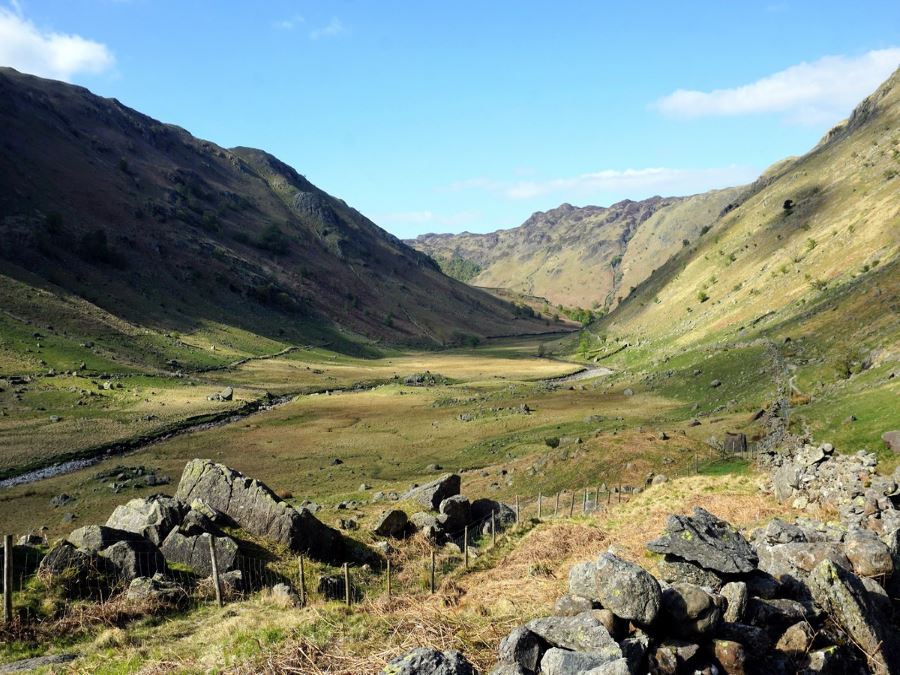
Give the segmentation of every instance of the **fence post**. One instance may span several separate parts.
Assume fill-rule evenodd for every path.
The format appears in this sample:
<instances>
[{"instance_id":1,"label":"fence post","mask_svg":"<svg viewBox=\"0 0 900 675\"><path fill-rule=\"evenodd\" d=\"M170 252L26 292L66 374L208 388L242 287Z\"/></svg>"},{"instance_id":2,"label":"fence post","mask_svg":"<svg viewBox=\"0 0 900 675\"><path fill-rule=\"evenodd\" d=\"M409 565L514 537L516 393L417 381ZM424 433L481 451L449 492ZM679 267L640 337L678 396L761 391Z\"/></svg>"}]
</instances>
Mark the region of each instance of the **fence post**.
<instances>
[{"instance_id":1,"label":"fence post","mask_svg":"<svg viewBox=\"0 0 900 675\"><path fill-rule=\"evenodd\" d=\"M554 514L554 518L558 517L559 511L560 497L560 493L559 490L556 494L555 505Z\"/></svg>"},{"instance_id":2,"label":"fence post","mask_svg":"<svg viewBox=\"0 0 900 675\"><path fill-rule=\"evenodd\" d=\"M348 563L345 562L343 565L343 572L345 587L345 604L350 607L351 604L350 584L349 575L349 570Z\"/></svg>"},{"instance_id":3,"label":"fence post","mask_svg":"<svg viewBox=\"0 0 900 675\"><path fill-rule=\"evenodd\" d=\"M542 494L543 493L539 492L538 499L538 512L537 517L539 521L541 520L542 516Z\"/></svg>"},{"instance_id":4,"label":"fence post","mask_svg":"<svg viewBox=\"0 0 900 675\"><path fill-rule=\"evenodd\" d=\"M214 538L211 534L208 539L212 575L216 599L216 601L219 607L223 607L223 603L221 585L219 574L217 558L214 542Z\"/></svg>"},{"instance_id":5,"label":"fence post","mask_svg":"<svg viewBox=\"0 0 900 675\"><path fill-rule=\"evenodd\" d=\"M573 490L572 492L570 508L569 513L569 517L572 518L574 514L575 498L575 491Z\"/></svg>"},{"instance_id":6,"label":"fence post","mask_svg":"<svg viewBox=\"0 0 900 675\"><path fill-rule=\"evenodd\" d=\"M392 595L392 579L391 577L392 573L391 560L389 557L387 560L387 596L389 600Z\"/></svg>"},{"instance_id":7,"label":"fence post","mask_svg":"<svg viewBox=\"0 0 900 675\"><path fill-rule=\"evenodd\" d=\"M520 521L519 516L520 510L519 501L519 497L520 496L516 495L515 508L515 523L518 527Z\"/></svg>"},{"instance_id":8,"label":"fence post","mask_svg":"<svg viewBox=\"0 0 900 675\"><path fill-rule=\"evenodd\" d=\"M304 558L302 554L299 556L299 560L298 565L299 565L300 587L300 594L301 606L306 606L307 600L306 596L305 577L305 571Z\"/></svg>"},{"instance_id":9,"label":"fence post","mask_svg":"<svg viewBox=\"0 0 900 675\"><path fill-rule=\"evenodd\" d=\"M610 505L611 503L611 495L612 493L610 489L608 487L607 489L607 505Z\"/></svg>"},{"instance_id":10,"label":"fence post","mask_svg":"<svg viewBox=\"0 0 900 675\"><path fill-rule=\"evenodd\" d=\"M430 590L431 594L435 594L435 577L436 557L434 549L432 547L431 554L431 563L430 586Z\"/></svg>"},{"instance_id":11,"label":"fence post","mask_svg":"<svg viewBox=\"0 0 900 675\"><path fill-rule=\"evenodd\" d=\"M585 488L583 493L583 497L582 512L583 514L587 512L587 489Z\"/></svg>"},{"instance_id":12,"label":"fence post","mask_svg":"<svg viewBox=\"0 0 900 675\"><path fill-rule=\"evenodd\" d=\"M3 572L4 622L11 623L13 616L13 552L12 535L8 534L4 536L4 567Z\"/></svg>"},{"instance_id":13,"label":"fence post","mask_svg":"<svg viewBox=\"0 0 900 675\"><path fill-rule=\"evenodd\" d=\"M496 512L492 510L491 519L492 546L492 548L496 546Z\"/></svg>"},{"instance_id":14,"label":"fence post","mask_svg":"<svg viewBox=\"0 0 900 675\"><path fill-rule=\"evenodd\" d=\"M468 541L469 540L468 533L468 524L464 528L464 540L463 547L464 559L464 563L465 569L468 569L469 564L469 560Z\"/></svg>"}]
</instances>

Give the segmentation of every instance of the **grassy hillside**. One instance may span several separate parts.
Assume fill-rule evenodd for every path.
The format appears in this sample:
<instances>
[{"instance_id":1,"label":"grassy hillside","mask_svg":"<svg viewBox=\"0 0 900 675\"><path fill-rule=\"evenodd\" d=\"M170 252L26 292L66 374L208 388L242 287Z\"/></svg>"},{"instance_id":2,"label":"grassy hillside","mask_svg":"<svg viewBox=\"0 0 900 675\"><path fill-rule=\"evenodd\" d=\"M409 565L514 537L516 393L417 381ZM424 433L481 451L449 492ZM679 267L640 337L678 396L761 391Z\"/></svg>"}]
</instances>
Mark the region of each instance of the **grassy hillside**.
<instances>
[{"instance_id":1,"label":"grassy hillside","mask_svg":"<svg viewBox=\"0 0 900 675\"><path fill-rule=\"evenodd\" d=\"M394 343L441 345L460 341L460 337L536 332L545 324L518 315L510 305L443 275L432 260L400 242L343 202L318 189L293 169L263 151L246 148L225 149L129 109L114 99L103 99L82 88L1 69L0 74L0 252L0 274L61 297L74 308L74 296L134 326L165 332L194 333L210 325L222 325L279 342L327 342L353 349L351 333Z\"/></svg>"},{"instance_id":2,"label":"grassy hillside","mask_svg":"<svg viewBox=\"0 0 900 675\"><path fill-rule=\"evenodd\" d=\"M624 201L606 208L591 206L579 208L566 204L550 211L535 213L521 226L488 234L423 235L408 243L435 258L447 272L476 286L506 288L520 293L545 297L554 305L588 308L611 307L684 245L684 240L693 241L742 193L740 187L683 198L652 198L640 202Z\"/></svg>"},{"instance_id":3,"label":"grassy hillside","mask_svg":"<svg viewBox=\"0 0 900 675\"><path fill-rule=\"evenodd\" d=\"M798 430L841 439L849 446L885 450L879 435L898 425L895 408L887 403L898 395L897 356L900 349L900 273L897 253L900 243L900 74L895 73L879 90L860 104L849 120L834 128L809 154L775 165L735 207L694 243L677 254L638 288L621 306L590 328L583 356L646 370L670 368L672 359L694 359L700 367L705 354L762 339L773 345L773 352L783 364L781 379L795 406L792 422Z\"/></svg>"}]
</instances>

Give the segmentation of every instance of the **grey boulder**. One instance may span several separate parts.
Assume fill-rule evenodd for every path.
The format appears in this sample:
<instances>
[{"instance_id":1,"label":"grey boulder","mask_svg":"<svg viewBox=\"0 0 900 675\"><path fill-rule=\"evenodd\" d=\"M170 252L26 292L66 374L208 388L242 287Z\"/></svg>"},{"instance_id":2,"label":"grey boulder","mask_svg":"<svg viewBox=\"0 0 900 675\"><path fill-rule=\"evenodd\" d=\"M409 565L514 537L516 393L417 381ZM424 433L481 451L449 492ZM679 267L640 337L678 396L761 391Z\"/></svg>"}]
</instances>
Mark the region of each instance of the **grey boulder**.
<instances>
[{"instance_id":1,"label":"grey boulder","mask_svg":"<svg viewBox=\"0 0 900 675\"><path fill-rule=\"evenodd\" d=\"M89 525L77 529L68 535L67 540L77 548L89 551L98 551L109 547L121 541L133 541L143 539L140 535L123 530L100 525Z\"/></svg>"},{"instance_id":2,"label":"grey boulder","mask_svg":"<svg viewBox=\"0 0 900 675\"><path fill-rule=\"evenodd\" d=\"M424 485L413 488L403 495L401 499L415 502L431 510L437 510L443 500L460 493L461 480L458 474L445 474L437 479Z\"/></svg>"},{"instance_id":3,"label":"grey boulder","mask_svg":"<svg viewBox=\"0 0 900 675\"><path fill-rule=\"evenodd\" d=\"M654 552L673 555L686 560L694 562L706 569L725 574L747 573L755 569L758 560L757 555L747 540L734 527L700 507L696 507L692 516L671 515L666 523L666 532L659 538L648 543L647 548Z\"/></svg>"},{"instance_id":4,"label":"grey boulder","mask_svg":"<svg viewBox=\"0 0 900 675\"><path fill-rule=\"evenodd\" d=\"M475 675L476 671L463 655L453 649L445 652L423 647L415 649L390 661L382 671L383 675Z\"/></svg>"},{"instance_id":5,"label":"grey boulder","mask_svg":"<svg viewBox=\"0 0 900 675\"><path fill-rule=\"evenodd\" d=\"M123 505L118 505L106 522L107 527L139 534L146 538L158 546L173 528L179 525L186 510L186 505L173 498L161 495L156 495L145 499L139 498L133 499Z\"/></svg>"},{"instance_id":6,"label":"grey boulder","mask_svg":"<svg viewBox=\"0 0 900 675\"><path fill-rule=\"evenodd\" d=\"M721 623L724 603L720 597L711 595L698 586L685 583L676 583L662 591L662 612L670 634L688 639L706 635L715 631Z\"/></svg>"},{"instance_id":7,"label":"grey boulder","mask_svg":"<svg viewBox=\"0 0 900 675\"><path fill-rule=\"evenodd\" d=\"M409 522L408 518L405 512L399 509L392 509L386 511L381 514L372 531L376 536L402 538L406 533Z\"/></svg>"},{"instance_id":8,"label":"grey boulder","mask_svg":"<svg viewBox=\"0 0 900 675\"><path fill-rule=\"evenodd\" d=\"M216 537L208 533L204 533L192 536L183 534L179 529L174 529L167 537L159 549L167 562L181 564L189 567L202 576L209 576L212 572L212 566L210 554L210 538L215 548L218 571L223 573L237 568L239 547L235 541L228 536Z\"/></svg>"},{"instance_id":9,"label":"grey boulder","mask_svg":"<svg viewBox=\"0 0 900 675\"><path fill-rule=\"evenodd\" d=\"M133 541L120 541L99 552L100 556L108 561L116 571L119 578L130 582L139 577L150 577L157 573L164 573L167 569L166 561L155 544L145 539Z\"/></svg>"},{"instance_id":10,"label":"grey boulder","mask_svg":"<svg viewBox=\"0 0 900 675\"><path fill-rule=\"evenodd\" d=\"M634 563L625 560L609 552L600 555L595 565L594 579L595 587L594 599L598 600L604 608L611 610L618 617L641 624L650 624L655 620L661 605L661 592L659 584L655 578L642 568Z\"/></svg>"}]
</instances>

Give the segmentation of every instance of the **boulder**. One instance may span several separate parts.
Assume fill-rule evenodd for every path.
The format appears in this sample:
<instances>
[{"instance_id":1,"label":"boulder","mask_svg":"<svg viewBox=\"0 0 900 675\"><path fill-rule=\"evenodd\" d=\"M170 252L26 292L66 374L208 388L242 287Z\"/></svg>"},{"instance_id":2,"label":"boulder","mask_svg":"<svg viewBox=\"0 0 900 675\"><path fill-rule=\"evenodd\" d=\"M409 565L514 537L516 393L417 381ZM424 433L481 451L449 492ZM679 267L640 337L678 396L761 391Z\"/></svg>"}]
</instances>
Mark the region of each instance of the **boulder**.
<instances>
[{"instance_id":1,"label":"boulder","mask_svg":"<svg viewBox=\"0 0 900 675\"><path fill-rule=\"evenodd\" d=\"M795 491L799 486L800 470L790 463L786 463L775 471L773 478L773 487L776 498L781 502L787 502L793 495Z\"/></svg>"},{"instance_id":2,"label":"boulder","mask_svg":"<svg viewBox=\"0 0 900 675\"><path fill-rule=\"evenodd\" d=\"M444 652L433 649L421 647L411 651L390 661L382 671L382 675L476 675L476 670L458 651L452 650Z\"/></svg>"},{"instance_id":3,"label":"boulder","mask_svg":"<svg viewBox=\"0 0 900 675\"><path fill-rule=\"evenodd\" d=\"M448 532L456 532L463 529L470 522L471 514L471 505L468 499L460 495L455 495L441 501L439 507L439 513L445 516L444 527Z\"/></svg>"},{"instance_id":4,"label":"boulder","mask_svg":"<svg viewBox=\"0 0 900 675\"><path fill-rule=\"evenodd\" d=\"M595 577L596 573L596 564L592 561L585 561L574 565L570 568L568 589L571 596L583 597L593 601L597 600L596 595Z\"/></svg>"},{"instance_id":5,"label":"boulder","mask_svg":"<svg viewBox=\"0 0 900 675\"><path fill-rule=\"evenodd\" d=\"M488 527L492 512L499 531L515 525L516 519L515 509L501 502L490 499L476 499L471 503L470 512L470 523L486 522Z\"/></svg>"},{"instance_id":6,"label":"boulder","mask_svg":"<svg viewBox=\"0 0 900 675\"><path fill-rule=\"evenodd\" d=\"M77 529L68 535L67 540L76 547L88 551L98 551L107 548L120 541L133 541L143 539L140 535L131 532L100 525L89 525Z\"/></svg>"},{"instance_id":7,"label":"boulder","mask_svg":"<svg viewBox=\"0 0 900 675\"><path fill-rule=\"evenodd\" d=\"M50 587L57 589L67 598L84 598L107 595L113 579L107 561L93 552L76 548L71 542L63 541L54 546L41 562L38 572Z\"/></svg>"},{"instance_id":8,"label":"boulder","mask_svg":"<svg viewBox=\"0 0 900 675\"><path fill-rule=\"evenodd\" d=\"M196 535L186 535L179 529L174 529L167 537L160 548L160 551L167 562L188 566L201 576L209 576L212 572L210 553L210 539L212 538L216 553L217 566L220 573L228 572L237 568L239 548L237 543L232 538L225 536L215 537L207 532Z\"/></svg>"},{"instance_id":9,"label":"boulder","mask_svg":"<svg viewBox=\"0 0 900 675\"><path fill-rule=\"evenodd\" d=\"M604 608L608 609L621 618L641 624L651 624L655 619L661 606L661 593L659 584L655 578L638 565L622 559L609 551L600 555L595 566L594 582L595 590L592 599L598 600Z\"/></svg>"},{"instance_id":10,"label":"boulder","mask_svg":"<svg viewBox=\"0 0 900 675\"><path fill-rule=\"evenodd\" d=\"M106 522L107 527L134 533L141 535L158 546L163 541L170 531L180 523L186 511L186 505L173 498L161 495L155 495L148 498L137 498L117 507Z\"/></svg>"},{"instance_id":11,"label":"boulder","mask_svg":"<svg viewBox=\"0 0 900 675\"><path fill-rule=\"evenodd\" d=\"M100 556L106 559L116 571L119 578L129 582L139 577L150 577L157 573L163 573L167 571L166 561L155 544L145 539L134 541L120 541L99 552Z\"/></svg>"},{"instance_id":12,"label":"boulder","mask_svg":"<svg viewBox=\"0 0 900 675\"><path fill-rule=\"evenodd\" d=\"M272 600L277 604L284 607L299 607L301 603L300 599L296 592L287 583L278 583L273 586L270 592Z\"/></svg>"},{"instance_id":13,"label":"boulder","mask_svg":"<svg viewBox=\"0 0 900 675\"><path fill-rule=\"evenodd\" d=\"M816 634L814 630L807 621L802 621L794 624L787 628L777 642L775 648L791 657L798 659L803 656L809 651Z\"/></svg>"},{"instance_id":14,"label":"boulder","mask_svg":"<svg viewBox=\"0 0 900 675\"><path fill-rule=\"evenodd\" d=\"M521 668L523 672L534 673L538 671L543 654L551 647L550 643L536 633L523 626L519 626L502 640L499 647L499 659L502 664L515 665Z\"/></svg>"},{"instance_id":15,"label":"boulder","mask_svg":"<svg viewBox=\"0 0 900 675\"><path fill-rule=\"evenodd\" d=\"M844 553L851 563L853 571L858 575L869 577L890 576L893 571L893 561L890 548L870 530L852 530L844 540Z\"/></svg>"},{"instance_id":16,"label":"boulder","mask_svg":"<svg viewBox=\"0 0 900 675\"><path fill-rule=\"evenodd\" d=\"M752 671L749 667L753 661L749 656L744 646L737 642L725 640L713 640L713 654L716 660L722 667L726 675L744 675Z\"/></svg>"},{"instance_id":17,"label":"boulder","mask_svg":"<svg viewBox=\"0 0 900 675\"><path fill-rule=\"evenodd\" d=\"M881 438L890 450L896 453L900 453L900 430L892 430L882 434Z\"/></svg>"},{"instance_id":18,"label":"boulder","mask_svg":"<svg viewBox=\"0 0 900 675\"><path fill-rule=\"evenodd\" d=\"M825 558L815 567L809 577L809 587L813 598L850 637L857 646L868 656L874 673L894 675L900 672L900 648L885 618L880 615L873 606L863 583L855 574Z\"/></svg>"},{"instance_id":19,"label":"boulder","mask_svg":"<svg viewBox=\"0 0 900 675\"><path fill-rule=\"evenodd\" d=\"M583 675L632 675L633 672L626 657L606 663L594 668L584 671Z\"/></svg>"},{"instance_id":20,"label":"boulder","mask_svg":"<svg viewBox=\"0 0 900 675\"><path fill-rule=\"evenodd\" d=\"M460 494L461 476L454 474L445 474L437 479L422 486L414 487L402 496L401 499L415 502L431 510L437 510L444 499Z\"/></svg>"},{"instance_id":21,"label":"boulder","mask_svg":"<svg viewBox=\"0 0 900 675\"><path fill-rule=\"evenodd\" d=\"M297 510L282 500L264 484L225 466L208 460L195 459L187 463L176 491L176 499L190 503L199 498L207 505L224 513L245 530L286 545L293 551L302 551L316 559L333 560L343 553L343 541L339 533L323 524L307 509Z\"/></svg>"},{"instance_id":22,"label":"boulder","mask_svg":"<svg viewBox=\"0 0 900 675\"><path fill-rule=\"evenodd\" d=\"M708 593L698 586L685 583L675 583L662 591L662 615L667 627L667 633L678 637L693 638L710 634L717 629L722 619L723 609L723 602L721 598Z\"/></svg>"},{"instance_id":23,"label":"boulder","mask_svg":"<svg viewBox=\"0 0 900 675\"><path fill-rule=\"evenodd\" d=\"M574 617L546 617L533 620L525 625L526 629L537 635L551 646L572 651L590 652L602 655L610 661L622 657L621 650L619 646L600 622L589 613Z\"/></svg>"},{"instance_id":24,"label":"boulder","mask_svg":"<svg viewBox=\"0 0 900 675\"><path fill-rule=\"evenodd\" d=\"M407 515L403 510L397 509L392 509L383 512L379 517L373 529L373 533L378 536L400 538L406 535L409 522Z\"/></svg>"},{"instance_id":25,"label":"boulder","mask_svg":"<svg viewBox=\"0 0 900 675\"><path fill-rule=\"evenodd\" d=\"M647 548L657 553L670 554L695 563L706 569L726 574L734 574L750 572L757 566L757 556L750 544L735 528L698 506L691 517L675 515L669 517L664 535L648 544Z\"/></svg>"}]
</instances>

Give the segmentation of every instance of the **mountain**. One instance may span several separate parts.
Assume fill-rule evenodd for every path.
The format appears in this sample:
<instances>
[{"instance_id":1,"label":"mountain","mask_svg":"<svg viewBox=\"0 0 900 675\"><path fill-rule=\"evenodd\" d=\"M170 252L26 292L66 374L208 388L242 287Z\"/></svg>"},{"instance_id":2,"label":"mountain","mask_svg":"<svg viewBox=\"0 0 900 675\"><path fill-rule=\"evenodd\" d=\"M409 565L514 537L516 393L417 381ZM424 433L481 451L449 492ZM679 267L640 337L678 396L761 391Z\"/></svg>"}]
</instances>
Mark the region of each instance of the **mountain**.
<instances>
[{"instance_id":1,"label":"mountain","mask_svg":"<svg viewBox=\"0 0 900 675\"><path fill-rule=\"evenodd\" d=\"M535 213L519 227L485 234L425 234L407 243L432 256L446 272L476 286L505 288L527 294L545 297L554 304L584 307L613 307L656 268L684 246L684 241L692 242L741 196L743 188L731 188L688 197L654 197L638 202L627 200L605 207L589 206L578 208L566 203L553 210Z\"/></svg>"},{"instance_id":2,"label":"mountain","mask_svg":"<svg viewBox=\"0 0 900 675\"><path fill-rule=\"evenodd\" d=\"M540 332L548 326L511 305L444 275L430 258L408 247L341 200L328 195L290 167L264 151L241 147L226 149L78 87L1 68L0 73L0 275L6 292L12 294L13 281L90 301L92 305L134 325L187 333L209 325L223 325L284 341L317 341L349 345L360 336L393 343L442 345L473 336Z\"/></svg>"},{"instance_id":3,"label":"mountain","mask_svg":"<svg viewBox=\"0 0 900 675\"><path fill-rule=\"evenodd\" d=\"M599 325L603 330L652 343L684 344L728 339L764 329L777 333L795 329L816 332L822 340L861 346L874 337L897 341L900 281L897 267L900 227L900 69L874 93L863 101L846 121L835 127L806 155L778 163L754 184L738 205L718 220L707 234L677 254L638 287L632 295Z\"/></svg>"}]
</instances>

